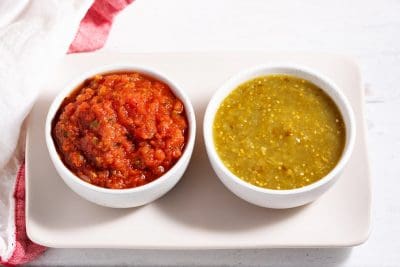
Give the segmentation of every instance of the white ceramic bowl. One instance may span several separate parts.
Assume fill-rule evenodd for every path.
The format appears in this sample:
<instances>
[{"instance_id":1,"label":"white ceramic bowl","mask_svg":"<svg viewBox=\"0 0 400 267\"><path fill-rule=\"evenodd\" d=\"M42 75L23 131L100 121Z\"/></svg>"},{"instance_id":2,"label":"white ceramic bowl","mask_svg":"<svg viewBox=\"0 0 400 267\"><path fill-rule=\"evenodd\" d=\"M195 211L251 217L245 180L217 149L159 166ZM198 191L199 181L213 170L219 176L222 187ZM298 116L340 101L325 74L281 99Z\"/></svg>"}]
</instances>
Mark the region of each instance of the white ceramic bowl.
<instances>
[{"instance_id":1,"label":"white ceramic bowl","mask_svg":"<svg viewBox=\"0 0 400 267\"><path fill-rule=\"evenodd\" d=\"M324 76L306 68L290 65L266 65L256 67L238 74L231 78L218 89L211 99L206 110L203 127L205 143L209 159L213 168L217 175L227 188L239 197L249 202L259 206L279 209L297 207L311 202L315 200L330 188L338 178L349 159L352 152L355 140L355 121L352 109L348 101L341 91L334 83ZM335 167L324 177L318 181L302 188L287 190L275 190L258 187L244 181L233 174L223 163L219 157L214 146L213 133L212 129L215 115L221 103L229 94L233 90L246 81L261 76L269 74L284 74L293 75L309 81L315 84L323 90L331 97L338 107L343 117L346 130L346 141L342 157Z\"/></svg>"},{"instance_id":2,"label":"white ceramic bowl","mask_svg":"<svg viewBox=\"0 0 400 267\"><path fill-rule=\"evenodd\" d=\"M183 175L187 167L191 157L194 145L195 138L196 126L194 111L191 103L183 89L164 75L155 70L128 64L122 65L109 65L101 67L85 73L68 84L56 97L50 106L46 120L45 131L46 142L51 159L57 171L67 185L75 192L82 197L94 203L105 206L119 208L135 207L147 204L159 198L173 188ZM145 185L129 189L109 189L96 186L82 180L67 168L62 161L57 153L53 139L51 135L52 121L63 100L67 96L85 80L97 74L111 73L119 71L135 71L150 76L167 84L178 98L183 102L188 122L188 136L184 151L181 157L170 170L156 180Z\"/></svg>"}]
</instances>

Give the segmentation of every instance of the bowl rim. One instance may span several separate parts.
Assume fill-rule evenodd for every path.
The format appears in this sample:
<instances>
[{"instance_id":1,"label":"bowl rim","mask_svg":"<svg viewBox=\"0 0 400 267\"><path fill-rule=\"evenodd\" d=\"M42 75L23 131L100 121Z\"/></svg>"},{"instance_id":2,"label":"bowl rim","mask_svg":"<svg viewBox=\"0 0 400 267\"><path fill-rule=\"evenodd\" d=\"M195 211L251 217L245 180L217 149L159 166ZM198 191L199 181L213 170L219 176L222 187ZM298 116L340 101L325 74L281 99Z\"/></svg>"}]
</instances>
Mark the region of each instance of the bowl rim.
<instances>
[{"instance_id":1,"label":"bowl rim","mask_svg":"<svg viewBox=\"0 0 400 267\"><path fill-rule=\"evenodd\" d=\"M332 181L335 177L339 175L349 160L354 147L356 134L356 124L354 114L349 101L337 85L327 77L316 71L310 68L295 64L287 63L281 64L263 64L251 67L233 75L218 88L211 98L206 109L203 122L203 130L204 140L209 159L220 170L232 181L238 186L264 194L281 196L302 194L319 188ZM299 188L278 190L260 187L254 185L243 180L231 172L223 163L218 154L215 148L212 129L216 113L221 103L232 91L245 82L258 77L272 75L275 74L285 74L302 78L314 84L317 83L301 76L308 76L326 86L317 85L321 89L331 98L338 108L343 118L346 129L346 142L340 159L332 170L319 180L308 185ZM338 101L332 97L332 94L336 95ZM258 74L262 72L265 74ZM219 177L224 183L223 179Z\"/></svg>"},{"instance_id":2,"label":"bowl rim","mask_svg":"<svg viewBox=\"0 0 400 267\"><path fill-rule=\"evenodd\" d=\"M90 190L102 193L119 195L122 194L132 194L150 190L161 185L171 178L176 171L184 167L184 159L188 157L190 161L192 149L194 145L196 133L196 124L195 113L189 97L180 85L163 73L151 67L144 65L140 65L123 62L121 63L105 64L88 70L84 72L68 82L52 101L47 112L45 124L45 134L46 144L50 157L54 163L58 165L70 180ZM106 188L94 185L81 179L68 168L61 159L55 147L55 143L51 134L53 120L64 99L86 80L96 75L101 74L117 73L120 72L137 72L144 75L167 84L176 97L183 103L188 123L188 129L187 140L182 155L174 165L167 172L156 179L144 185L132 188L122 189L116 189ZM59 174L64 180L65 178L63 175Z\"/></svg>"}]
</instances>

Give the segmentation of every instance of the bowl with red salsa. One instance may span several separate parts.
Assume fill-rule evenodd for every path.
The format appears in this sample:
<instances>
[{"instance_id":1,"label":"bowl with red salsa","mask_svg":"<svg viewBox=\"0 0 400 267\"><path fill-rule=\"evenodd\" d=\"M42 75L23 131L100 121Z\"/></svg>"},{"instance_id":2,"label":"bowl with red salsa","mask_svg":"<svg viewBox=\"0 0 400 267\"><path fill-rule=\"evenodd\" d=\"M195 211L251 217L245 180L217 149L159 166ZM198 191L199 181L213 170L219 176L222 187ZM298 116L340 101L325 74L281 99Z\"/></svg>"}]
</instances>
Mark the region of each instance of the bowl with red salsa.
<instances>
[{"instance_id":1,"label":"bowl with red salsa","mask_svg":"<svg viewBox=\"0 0 400 267\"><path fill-rule=\"evenodd\" d=\"M86 73L66 86L54 100L50 107L46 121L46 141L51 159L57 171L64 181L71 189L84 198L100 205L119 208L140 206L154 201L172 189L183 175L187 167L193 150L195 135L195 118L193 108L189 99L183 89L165 75L148 68L129 65L115 65L102 67Z\"/></svg>"}]
</instances>

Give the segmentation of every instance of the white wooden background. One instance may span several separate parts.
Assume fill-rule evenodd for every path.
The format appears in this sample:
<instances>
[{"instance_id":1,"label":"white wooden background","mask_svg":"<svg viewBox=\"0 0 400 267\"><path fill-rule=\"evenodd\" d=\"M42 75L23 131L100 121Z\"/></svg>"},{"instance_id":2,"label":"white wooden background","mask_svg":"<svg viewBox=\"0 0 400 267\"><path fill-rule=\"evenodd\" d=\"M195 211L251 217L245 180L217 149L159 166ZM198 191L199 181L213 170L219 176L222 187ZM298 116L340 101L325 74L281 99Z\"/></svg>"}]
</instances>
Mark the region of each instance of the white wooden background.
<instances>
[{"instance_id":1,"label":"white wooden background","mask_svg":"<svg viewBox=\"0 0 400 267\"><path fill-rule=\"evenodd\" d=\"M109 51L138 52L162 52L220 50L302 51L339 53L356 57L361 67L367 95L366 104L370 159L372 167L373 187L373 229L369 240L361 246L351 249L291 249L251 250L195 251L157 251L66 249L50 249L39 259L31 264L37 266L70 265L134 265L159 266L163 265L254 266L400 266L400 0L337 0L333 1L313 0L292 1L288 0L137 0L118 16L104 50Z\"/></svg>"}]
</instances>

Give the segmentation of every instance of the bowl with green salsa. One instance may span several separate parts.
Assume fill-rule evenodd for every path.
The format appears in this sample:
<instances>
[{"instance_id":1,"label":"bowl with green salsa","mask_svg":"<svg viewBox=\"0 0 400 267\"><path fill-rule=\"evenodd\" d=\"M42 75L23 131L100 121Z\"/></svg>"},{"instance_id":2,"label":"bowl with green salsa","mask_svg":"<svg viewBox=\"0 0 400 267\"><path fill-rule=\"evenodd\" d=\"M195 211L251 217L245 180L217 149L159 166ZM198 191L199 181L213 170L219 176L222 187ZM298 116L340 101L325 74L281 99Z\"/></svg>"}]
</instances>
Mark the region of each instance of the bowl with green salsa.
<instances>
[{"instance_id":1,"label":"bowl with green salsa","mask_svg":"<svg viewBox=\"0 0 400 267\"><path fill-rule=\"evenodd\" d=\"M259 66L235 75L218 89L209 102L205 115L203 128L206 148L212 167L224 185L240 198L259 206L271 208L290 208L300 206L314 201L331 187L339 177L351 155L355 140L355 123L353 111L347 99L338 86L321 74L303 67L270 65L271 66Z\"/></svg>"}]
</instances>

